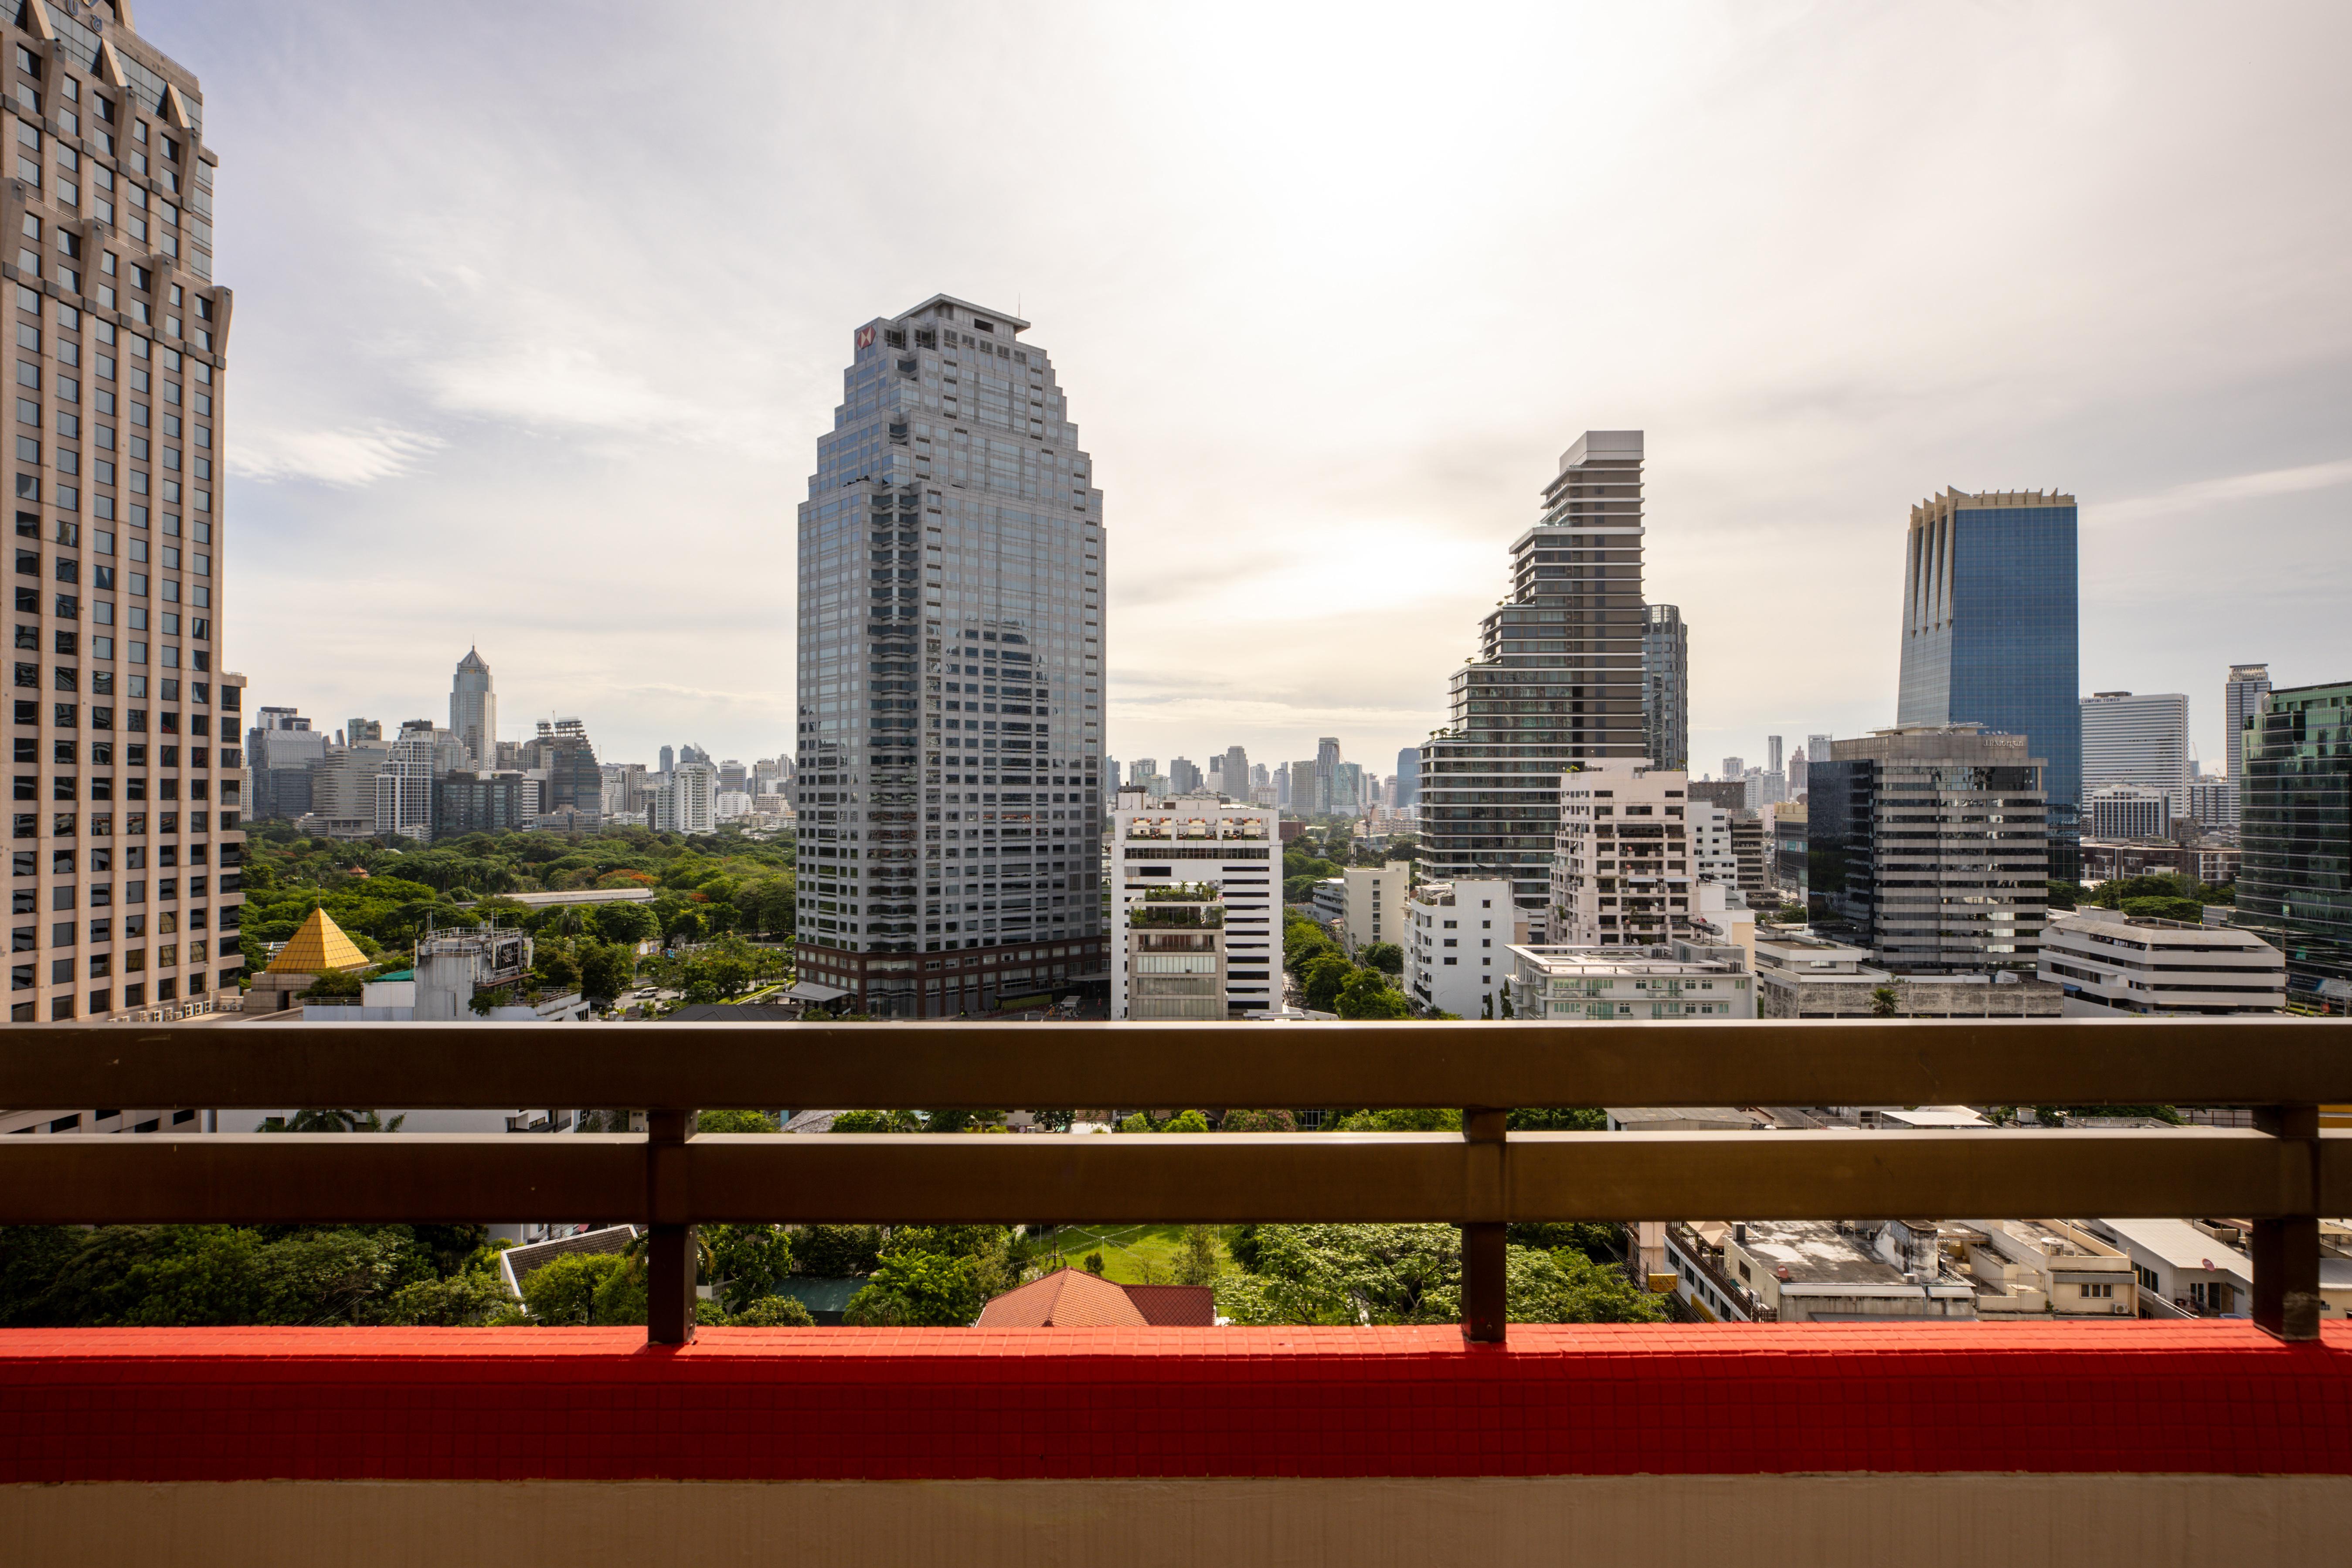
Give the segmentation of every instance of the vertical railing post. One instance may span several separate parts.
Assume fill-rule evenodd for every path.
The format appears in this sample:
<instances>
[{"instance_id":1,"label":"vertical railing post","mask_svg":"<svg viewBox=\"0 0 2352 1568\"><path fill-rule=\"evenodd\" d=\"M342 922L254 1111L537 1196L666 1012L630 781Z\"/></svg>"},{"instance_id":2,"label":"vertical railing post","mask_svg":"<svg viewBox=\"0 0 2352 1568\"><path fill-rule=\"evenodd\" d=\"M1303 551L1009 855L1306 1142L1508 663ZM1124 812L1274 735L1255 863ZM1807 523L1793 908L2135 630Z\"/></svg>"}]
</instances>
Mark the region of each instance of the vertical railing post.
<instances>
[{"instance_id":1,"label":"vertical railing post","mask_svg":"<svg viewBox=\"0 0 2352 1568\"><path fill-rule=\"evenodd\" d=\"M685 1145L694 1136L698 1116L691 1110L654 1110L647 1113L646 1159L648 1244L646 1251L648 1300L647 1339L651 1344L685 1344L693 1339L698 1255L694 1226L688 1221L690 1210Z\"/></svg>"},{"instance_id":2,"label":"vertical railing post","mask_svg":"<svg viewBox=\"0 0 2352 1568\"><path fill-rule=\"evenodd\" d=\"M2256 1128L2283 1142L2288 1157L2287 1184L2299 1212L2254 1220L2250 1249L2253 1271L2252 1319L2258 1327L2284 1341L2318 1340L2322 1303L2319 1292L2319 1247L2317 1207L2320 1150L2316 1105L2257 1108Z\"/></svg>"},{"instance_id":3,"label":"vertical railing post","mask_svg":"<svg viewBox=\"0 0 2352 1568\"><path fill-rule=\"evenodd\" d=\"M1467 1145L1466 1218L1462 1226L1462 1332L1468 1342L1498 1343L1505 1342L1507 1325L1506 1163L1507 1110L1471 1107L1463 1112L1463 1135Z\"/></svg>"}]
</instances>

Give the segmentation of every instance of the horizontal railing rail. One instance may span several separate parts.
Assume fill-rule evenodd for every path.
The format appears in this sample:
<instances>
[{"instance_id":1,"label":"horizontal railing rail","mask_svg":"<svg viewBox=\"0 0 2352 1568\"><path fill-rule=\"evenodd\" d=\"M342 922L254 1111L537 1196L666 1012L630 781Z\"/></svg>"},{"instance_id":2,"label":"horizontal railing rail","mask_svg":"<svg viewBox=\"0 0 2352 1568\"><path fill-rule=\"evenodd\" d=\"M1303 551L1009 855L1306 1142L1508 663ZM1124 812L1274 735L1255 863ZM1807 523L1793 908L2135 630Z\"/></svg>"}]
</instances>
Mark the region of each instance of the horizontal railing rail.
<instances>
[{"instance_id":1,"label":"horizontal railing rail","mask_svg":"<svg viewBox=\"0 0 2352 1568\"><path fill-rule=\"evenodd\" d=\"M551 1031L538 1024L257 1024L254 1026L17 1026L0 1033L0 1106L84 1105L481 1108L559 1104L637 1109L872 1108L1349 1107L1804 1105L2231 1105L2352 1103L2352 1026L2315 1020L2263 1019L1534 1023L1364 1022L1279 1029L1249 1023L1062 1023L1044 1030L939 1023L805 1025L686 1024Z\"/></svg>"},{"instance_id":2,"label":"horizontal railing rail","mask_svg":"<svg viewBox=\"0 0 2352 1568\"><path fill-rule=\"evenodd\" d=\"M2352 1134L2319 1134L2316 1106L2352 1100L2352 1037L2335 1026L2273 1021L1872 1022L1788 1024L1347 1025L1277 1030L1260 1025L691 1025L644 1029L406 1024L17 1027L0 1036L0 1105L377 1110L547 1105L646 1110L646 1136L171 1134L0 1139L0 1223L442 1222L523 1217L630 1221L650 1226L651 1337L690 1337L695 1224L724 1222L1429 1222L1463 1227L1465 1333L1503 1337L1505 1231L1512 1222L1658 1218L1916 1218L2052 1214L2121 1217L2227 1215L2252 1221L2256 1321L2289 1338L2317 1334L2318 1215L2352 1214ZM729 1108L1461 1107L1462 1132L1004 1137L694 1135L695 1110ZM1506 1106L2036 1104L2253 1106L2256 1130L1507 1133Z\"/></svg>"}]
</instances>

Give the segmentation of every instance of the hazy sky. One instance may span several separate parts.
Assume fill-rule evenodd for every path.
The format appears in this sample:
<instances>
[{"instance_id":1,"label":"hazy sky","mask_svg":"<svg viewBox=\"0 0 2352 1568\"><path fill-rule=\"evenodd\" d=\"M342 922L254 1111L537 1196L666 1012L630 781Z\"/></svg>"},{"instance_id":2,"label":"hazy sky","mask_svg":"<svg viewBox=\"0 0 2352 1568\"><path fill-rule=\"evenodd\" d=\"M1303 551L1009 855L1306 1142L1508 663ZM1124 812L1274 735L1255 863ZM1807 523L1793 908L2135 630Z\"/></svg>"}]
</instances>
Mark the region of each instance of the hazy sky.
<instances>
[{"instance_id":1,"label":"hazy sky","mask_svg":"<svg viewBox=\"0 0 2352 1568\"><path fill-rule=\"evenodd\" d=\"M227 666L331 728L352 715L444 721L451 667L475 643L494 668L509 735L555 711L583 715L611 761L688 739L747 760L791 744L794 517L860 321L943 291L1024 314L1056 363L1107 500L1112 754L1297 758L1326 733L1377 771L1444 718L1446 688L1561 449L1587 426L1648 432L1648 592L1692 625L1694 762L1892 721L1906 507L1935 489L2064 488L2082 498L2084 688L2189 691L2200 752L2218 763L2224 666L2267 658L2281 684L2352 678L2343 607L2352 584L2352 204L2351 8L2339 4L1414 5L534 5L441 6L139 0L142 32L202 75L219 174L219 279L237 290L230 352Z\"/></svg>"}]
</instances>

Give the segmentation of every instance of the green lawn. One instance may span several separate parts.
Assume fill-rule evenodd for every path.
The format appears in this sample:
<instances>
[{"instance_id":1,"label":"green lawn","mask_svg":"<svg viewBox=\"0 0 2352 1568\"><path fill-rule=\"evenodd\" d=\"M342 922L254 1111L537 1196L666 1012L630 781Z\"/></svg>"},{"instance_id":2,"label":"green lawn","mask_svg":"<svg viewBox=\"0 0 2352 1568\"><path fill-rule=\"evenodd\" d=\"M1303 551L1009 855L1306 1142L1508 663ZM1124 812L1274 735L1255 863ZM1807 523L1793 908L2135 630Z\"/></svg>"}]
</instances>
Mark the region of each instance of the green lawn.
<instances>
[{"instance_id":1,"label":"green lawn","mask_svg":"<svg viewBox=\"0 0 2352 1568\"><path fill-rule=\"evenodd\" d=\"M1087 1254L1099 1250L1105 1261L1104 1278L1118 1283L1174 1283L1176 1262L1181 1251L1185 1226L1178 1225L1147 1226L1067 1226L1043 1239L1058 1249L1067 1266L1082 1268ZM1213 1231L1220 1270L1233 1267L1230 1252L1221 1231Z\"/></svg>"}]
</instances>

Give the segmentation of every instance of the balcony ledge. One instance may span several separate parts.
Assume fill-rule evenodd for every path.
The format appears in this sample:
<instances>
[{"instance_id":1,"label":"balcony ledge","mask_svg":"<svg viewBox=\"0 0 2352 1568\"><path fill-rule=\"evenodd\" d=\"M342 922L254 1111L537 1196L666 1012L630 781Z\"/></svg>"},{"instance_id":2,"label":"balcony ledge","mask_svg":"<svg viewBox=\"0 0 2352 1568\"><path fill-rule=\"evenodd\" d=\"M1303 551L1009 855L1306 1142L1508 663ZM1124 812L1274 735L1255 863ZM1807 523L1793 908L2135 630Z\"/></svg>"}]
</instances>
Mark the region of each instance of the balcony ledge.
<instances>
[{"instance_id":1,"label":"balcony ledge","mask_svg":"<svg viewBox=\"0 0 2352 1568\"><path fill-rule=\"evenodd\" d=\"M2023 1474L2352 1477L2352 1322L2328 1322L2318 1343L2284 1344L2242 1322L1514 1327L1508 1346L1466 1345L1455 1328L1104 1330L707 1330L688 1347L648 1347L640 1330L218 1329L21 1330L0 1332L0 1483L294 1480L860 1480Z\"/></svg>"}]
</instances>

